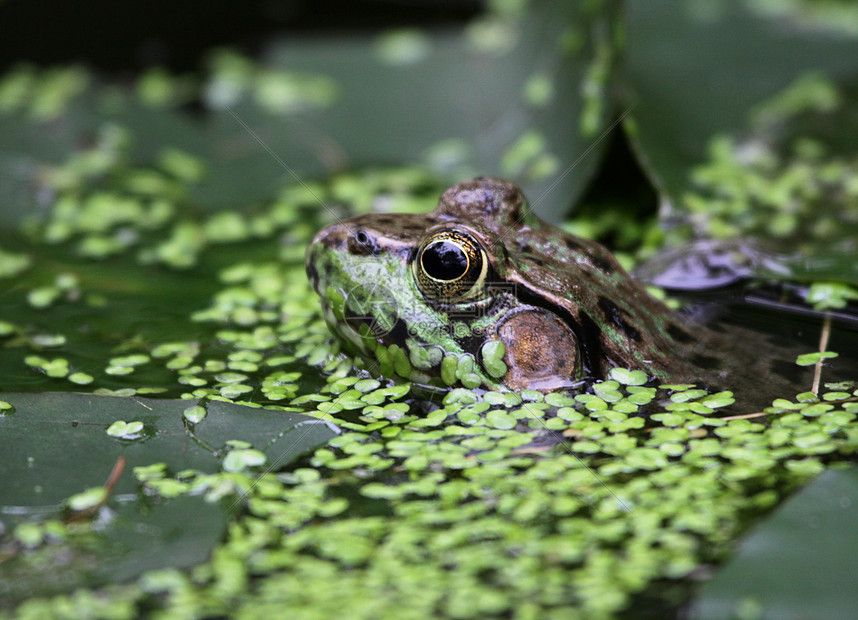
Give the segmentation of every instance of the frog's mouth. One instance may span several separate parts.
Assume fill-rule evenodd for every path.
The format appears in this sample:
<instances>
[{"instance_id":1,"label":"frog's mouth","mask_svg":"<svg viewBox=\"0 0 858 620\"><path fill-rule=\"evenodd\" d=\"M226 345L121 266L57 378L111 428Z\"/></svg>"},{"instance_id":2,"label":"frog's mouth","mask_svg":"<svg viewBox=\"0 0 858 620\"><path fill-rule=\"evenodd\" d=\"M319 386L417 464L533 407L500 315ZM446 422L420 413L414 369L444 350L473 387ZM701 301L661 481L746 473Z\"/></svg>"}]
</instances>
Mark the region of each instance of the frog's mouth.
<instances>
[{"instance_id":1,"label":"frog's mouth","mask_svg":"<svg viewBox=\"0 0 858 620\"><path fill-rule=\"evenodd\" d=\"M379 319L377 315L360 314L347 307L344 310L343 326L351 331L363 340L373 340L378 343L388 346L392 344L403 346L408 336L408 327L402 318L397 317L391 327L384 325Z\"/></svg>"},{"instance_id":2,"label":"frog's mouth","mask_svg":"<svg viewBox=\"0 0 858 620\"><path fill-rule=\"evenodd\" d=\"M371 361L375 359L374 350L380 345L387 347L393 344L405 348L405 342L408 337L408 328L406 322L398 316L391 321L382 317L391 317L390 313L385 313L374 307L367 313L358 312L344 303L339 314L322 298L323 316L330 330L355 353Z\"/></svg>"}]
</instances>

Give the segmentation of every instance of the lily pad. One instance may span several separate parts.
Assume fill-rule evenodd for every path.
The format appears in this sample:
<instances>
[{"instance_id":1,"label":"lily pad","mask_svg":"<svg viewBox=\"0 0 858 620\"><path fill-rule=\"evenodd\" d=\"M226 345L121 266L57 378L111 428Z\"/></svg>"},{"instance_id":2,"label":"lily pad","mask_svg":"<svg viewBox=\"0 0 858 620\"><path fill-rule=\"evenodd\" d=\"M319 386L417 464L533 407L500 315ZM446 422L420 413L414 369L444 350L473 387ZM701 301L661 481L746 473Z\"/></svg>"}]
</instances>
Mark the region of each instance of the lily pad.
<instances>
[{"instance_id":1,"label":"lily pad","mask_svg":"<svg viewBox=\"0 0 858 620\"><path fill-rule=\"evenodd\" d=\"M753 11L750 2L727 0L676 3L669 0L633 0L628 3L628 47L624 57L628 85L632 90L634 107L628 118L627 129L650 176L674 208L679 208L681 196L692 186L691 169L705 160L710 140L717 134L737 134L749 131L754 107L781 92L807 71L820 69L835 82L853 80L858 68L858 40L855 36L816 27L803 27L779 17ZM846 141L845 132L854 139L858 129L853 120L853 125L837 126L839 141Z\"/></svg>"},{"instance_id":2,"label":"lily pad","mask_svg":"<svg viewBox=\"0 0 858 620\"><path fill-rule=\"evenodd\" d=\"M16 412L0 417L0 451L3 455L3 474L0 478L0 530L0 546L5 560L0 563L0 598L9 605L31 596L62 592L77 587L119 582L154 568L191 566L205 560L225 529L228 513L221 507L194 496L163 500L142 494L130 470L162 463L169 471L197 470L202 472L235 471L266 462L273 469L282 467L338 434L335 426L306 416L218 402L204 403L208 415L188 427L182 413L190 406L203 407L197 401L126 398L65 393L13 394L3 394ZM57 519L66 509L98 511L90 530L80 535L67 531ZM120 456L126 458L125 473L118 480L109 499L101 486ZM62 534L59 540L42 541L51 538L50 518ZM237 439L257 449L228 450Z\"/></svg>"},{"instance_id":3,"label":"lily pad","mask_svg":"<svg viewBox=\"0 0 858 620\"><path fill-rule=\"evenodd\" d=\"M853 533L858 529L858 468L826 471L782 505L772 516L758 526L740 545L736 554L716 576L705 585L700 596L694 603L690 617L701 620L730 617L785 620L805 618L845 618L853 616L858 602L854 581L855 558L858 551Z\"/></svg>"},{"instance_id":4,"label":"lily pad","mask_svg":"<svg viewBox=\"0 0 858 620\"><path fill-rule=\"evenodd\" d=\"M173 472L189 469L211 472L218 471L230 440L246 441L264 453L272 466L282 467L336 435L338 430L332 424L299 414L248 407L217 401L205 402L207 416L192 427L186 426L183 415L186 408L200 404L195 400L167 400L59 393L33 394L4 394L4 400L14 406L15 414L0 417L0 451L3 455L3 475L0 479L0 502L6 506L26 506L56 504L74 493L102 484L119 456L127 458L126 470L163 461ZM132 440L111 436L106 432L117 421L136 421L142 423L142 439ZM135 492L136 486L131 476L124 476L116 486L115 493Z\"/></svg>"}]
</instances>

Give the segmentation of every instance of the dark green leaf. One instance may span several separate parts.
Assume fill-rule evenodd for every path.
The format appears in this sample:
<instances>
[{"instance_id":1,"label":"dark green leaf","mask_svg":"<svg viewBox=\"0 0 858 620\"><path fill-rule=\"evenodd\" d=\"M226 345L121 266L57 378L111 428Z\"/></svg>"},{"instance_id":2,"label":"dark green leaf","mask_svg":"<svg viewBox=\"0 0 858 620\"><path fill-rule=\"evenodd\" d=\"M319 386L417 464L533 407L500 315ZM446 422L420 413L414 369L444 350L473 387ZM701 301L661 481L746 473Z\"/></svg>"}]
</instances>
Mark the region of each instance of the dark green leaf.
<instances>
[{"instance_id":1,"label":"dark green leaf","mask_svg":"<svg viewBox=\"0 0 858 620\"><path fill-rule=\"evenodd\" d=\"M806 71L820 69L836 80L853 78L858 67L856 37L823 30L750 11L748 2L730 0L708 3L677 3L670 0L633 0L627 3L629 36L625 64L629 84L634 92L631 134L656 185L671 199L673 206L680 206L682 194L691 187L690 169L704 160L710 139L717 134L737 134L749 131L754 107L787 87ZM829 127L829 134L843 144L851 134L853 145L858 126Z\"/></svg>"},{"instance_id":2,"label":"dark green leaf","mask_svg":"<svg viewBox=\"0 0 858 620\"><path fill-rule=\"evenodd\" d=\"M699 598L694 603L692 617L700 619L717 618L768 618L782 620L809 618L847 618L853 616L858 603L854 580L855 559L858 553L854 532L858 531L858 468L825 472L790 499L741 543L736 554L716 576L705 585Z\"/></svg>"},{"instance_id":3,"label":"dark green leaf","mask_svg":"<svg viewBox=\"0 0 858 620\"><path fill-rule=\"evenodd\" d=\"M77 492L103 484L118 457L123 454L127 458L126 474L117 486L116 493L133 492L136 486L130 472L133 467L163 462L174 472L189 469L217 472L228 440L246 441L265 453L269 463L282 467L338 433L333 425L299 414L254 408L216 401L204 403L208 413L202 422L186 429L182 411L196 404L197 400L165 400L58 393L36 394L3 394L3 400L15 407L15 413L0 417L0 454L4 455L0 479L0 504L25 506L54 504ZM144 426L140 440L118 439L107 434L107 428L117 420L142 422Z\"/></svg>"},{"instance_id":4,"label":"dark green leaf","mask_svg":"<svg viewBox=\"0 0 858 620\"><path fill-rule=\"evenodd\" d=\"M229 454L227 442L244 441L262 451L271 469L281 468L337 434L335 426L306 416L218 402L206 402L207 416L195 425L185 426L182 411L197 404L196 400L164 400L55 393L43 394L11 394L2 395L15 411L0 415L0 519L7 533L0 540L0 600L10 603L32 596L65 591L80 586L90 586L124 581L152 568L189 566L204 561L224 530L227 512L199 497L180 497L166 501L143 496L132 472L133 468L165 463L170 474L189 469L218 472L222 458ZM11 538L18 524L38 528L42 520L62 516L65 499L103 484L120 455L127 459L125 470L90 532L43 544L35 540L32 551L16 547ZM116 438L106 431L118 421L143 423L141 431Z\"/></svg>"}]
</instances>

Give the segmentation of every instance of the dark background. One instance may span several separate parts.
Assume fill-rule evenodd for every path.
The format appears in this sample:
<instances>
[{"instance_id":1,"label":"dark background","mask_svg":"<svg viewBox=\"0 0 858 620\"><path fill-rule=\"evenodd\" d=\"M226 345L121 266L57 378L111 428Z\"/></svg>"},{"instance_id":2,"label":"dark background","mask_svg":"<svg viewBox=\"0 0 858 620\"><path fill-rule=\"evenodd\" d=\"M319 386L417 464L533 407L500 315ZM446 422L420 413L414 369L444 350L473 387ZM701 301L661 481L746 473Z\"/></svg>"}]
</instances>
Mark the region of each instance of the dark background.
<instances>
[{"instance_id":1,"label":"dark background","mask_svg":"<svg viewBox=\"0 0 858 620\"><path fill-rule=\"evenodd\" d=\"M481 12L483 3L476 0L295 0L288 1L260 0L241 1L165 0L12 0L0 3L0 70L5 70L21 61L49 64L81 63L103 72L136 72L151 66L161 66L180 72L198 70L207 51L218 46L234 47L254 56L268 40L291 35L342 32L364 32L397 27L454 25L462 23Z\"/></svg>"}]
</instances>

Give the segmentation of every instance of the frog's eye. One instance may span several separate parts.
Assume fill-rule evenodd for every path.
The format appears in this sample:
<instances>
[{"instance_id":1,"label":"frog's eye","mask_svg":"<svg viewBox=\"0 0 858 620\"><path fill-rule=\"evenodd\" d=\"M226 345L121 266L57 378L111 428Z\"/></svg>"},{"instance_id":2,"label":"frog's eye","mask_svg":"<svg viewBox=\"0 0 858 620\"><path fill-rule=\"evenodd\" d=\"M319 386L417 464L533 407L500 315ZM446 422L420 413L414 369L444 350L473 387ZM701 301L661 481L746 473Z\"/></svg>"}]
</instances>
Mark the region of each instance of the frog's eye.
<instances>
[{"instance_id":1,"label":"frog's eye","mask_svg":"<svg viewBox=\"0 0 858 620\"><path fill-rule=\"evenodd\" d=\"M412 264L413 273L418 286L425 296L437 301L453 302L472 297L480 292L484 286L488 267L488 259L482 247L471 235L455 229L445 229L434 233L423 241Z\"/></svg>"}]
</instances>

